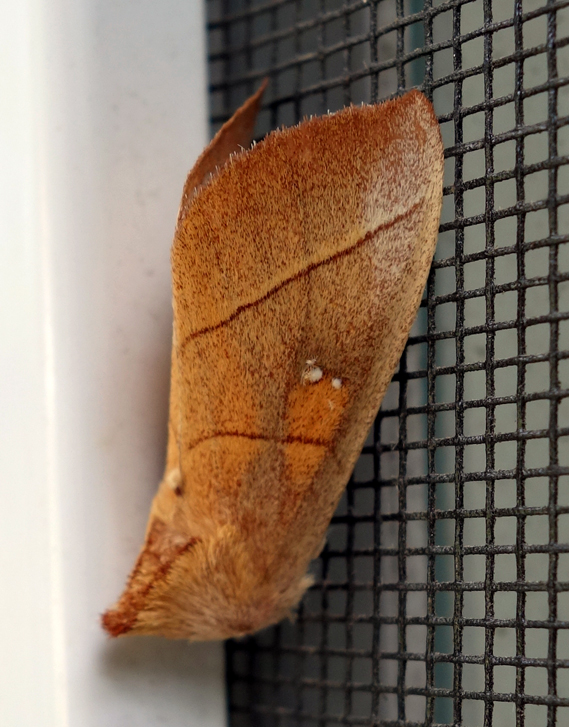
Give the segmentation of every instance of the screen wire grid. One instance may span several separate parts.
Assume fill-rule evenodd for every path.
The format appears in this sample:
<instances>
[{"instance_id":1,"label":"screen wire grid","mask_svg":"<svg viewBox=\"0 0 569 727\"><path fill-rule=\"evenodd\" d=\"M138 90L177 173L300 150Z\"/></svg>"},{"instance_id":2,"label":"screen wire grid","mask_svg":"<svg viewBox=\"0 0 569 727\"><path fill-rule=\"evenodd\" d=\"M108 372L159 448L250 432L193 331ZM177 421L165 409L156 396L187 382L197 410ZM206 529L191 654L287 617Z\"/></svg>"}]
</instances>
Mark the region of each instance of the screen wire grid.
<instances>
[{"instance_id":1,"label":"screen wire grid","mask_svg":"<svg viewBox=\"0 0 569 727\"><path fill-rule=\"evenodd\" d=\"M569 132L569 1L563 0L207 0L212 131L216 130L267 76L270 80L257 127L258 139L273 128L355 103L379 101L418 86L434 103L445 145L444 203L437 251L420 312L398 369L328 533L327 545L313 568L316 581L303 600L296 619L226 646L228 697L231 727L370 725L417 727L440 725L523 727L569 725Z\"/></svg>"}]
</instances>

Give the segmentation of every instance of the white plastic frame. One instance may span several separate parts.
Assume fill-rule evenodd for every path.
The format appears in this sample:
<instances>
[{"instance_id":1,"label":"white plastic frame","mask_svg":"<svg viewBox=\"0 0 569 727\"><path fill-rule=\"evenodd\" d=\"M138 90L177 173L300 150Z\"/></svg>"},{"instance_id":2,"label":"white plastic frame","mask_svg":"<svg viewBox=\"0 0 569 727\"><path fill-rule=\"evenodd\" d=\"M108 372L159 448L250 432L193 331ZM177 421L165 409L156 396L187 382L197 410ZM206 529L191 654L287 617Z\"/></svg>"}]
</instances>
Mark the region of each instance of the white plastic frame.
<instances>
[{"instance_id":1,"label":"white plastic frame","mask_svg":"<svg viewBox=\"0 0 569 727\"><path fill-rule=\"evenodd\" d=\"M0 5L0 585L0 724L9 727L70 727L223 726L225 722L222 645L133 638L110 642L99 627L98 616L119 595L142 540L148 507L164 465L171 321L169 270L169 248L185 174L207 140L207 113L204 10L201 0L5 0Z\"/></svg>"}]
</instances>

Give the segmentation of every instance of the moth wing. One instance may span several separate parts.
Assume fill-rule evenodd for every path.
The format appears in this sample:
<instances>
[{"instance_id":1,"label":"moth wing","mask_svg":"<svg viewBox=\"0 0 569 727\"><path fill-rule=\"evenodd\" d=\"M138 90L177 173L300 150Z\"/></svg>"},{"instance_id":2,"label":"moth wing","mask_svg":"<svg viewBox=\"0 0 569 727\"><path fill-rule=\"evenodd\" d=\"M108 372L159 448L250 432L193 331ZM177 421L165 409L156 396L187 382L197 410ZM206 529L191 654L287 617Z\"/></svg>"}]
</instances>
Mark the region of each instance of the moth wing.
<instances>
[{"instance_id":1,"label":"moth wing","mask_svg":"<svg viewBox=\"0 0 569 727\"><path fill-rule=\"evenodd\" d=\"M150 523L158 519L180 538L180 553L168 559L168 572L157 577L128 628L134 633L159 633L201 639L243 634L279 620L299 599L308 582L305 575L309 561L321 548L324 533L399 359L420 302L435 246L442 198L443 155L439 127L429 102L417 91L378 106L355 107L275 133L248 152L235 157L191 198L180 217L172 252L174 307L174 356L177 375L173 450L179 479L179 493L162 486L154 502ZM184 541L194 544L182 553Z\"/></svg>"},{"instance_id":2,"label":"moth wing","mask_svg":"<svg viewBox=\"0 0 569 727\"><path fill-rule=\"evenodd\" d=\"M269 80L265 79L255 94L248 99L221 128L210 143L204 150L194 165L187 178L183 190L179 216L181 219L186 213L194 192L213 174L224 166L231 155L239 153L249 146L253 138L254 129L262 98Z\"/></svg>"},{"instance_id":3,"label":"moth wing","mask_svg":"<svg viewBox=\"0 0 569 727\"><path fill-rule=\"evenodd\" d=\"M322 461L302 487L327 493L327 506L321 522L328 520L357 457L406 342L424 288L436 242L442 198L443 153L439 127L429 101L417 91L381 105L354 107L271 134L264 142L234 160L196 196L185 218L180 220L172 252L177 365L186 372L180 395L180 449L184 472L195 472L193 462L205 447L211 449L210 473L222 472L228 463L227 447L240 448L253 441L256 448L322 450ZM289 489L282 463L272 462L272 472L280 474L278 487L253 474L246 487L262 501L268 492L281 491L284 504ZM308 361L323 372L322 380L307 386L303 376ZM333 389L331 380L341 380L341 389ZM198 483L190 488L201 499ZM311 495L306 506L317 510ZM312 400L321 391L318 407Z\"/></svg>"},{"instance_id":4,"label":"moth wing","mask_svg":"<svg viewBox=\"0 0 569 727\"><path fill-rule=\"evenodd\" d=\"M177 224L187 215L189 205L200 186L207 183L228 161L232 155L240 153L249 146L252 140L255 125L264 92L268 82L266 78L255 94L248 98L245 102L220 129L195 163L184 184ZM175 352L175 340L174 339L171 368L168 446L166 472L178 470L178 437L177 433L178 411L178 373Z\"/></svg>"}]
</instances>

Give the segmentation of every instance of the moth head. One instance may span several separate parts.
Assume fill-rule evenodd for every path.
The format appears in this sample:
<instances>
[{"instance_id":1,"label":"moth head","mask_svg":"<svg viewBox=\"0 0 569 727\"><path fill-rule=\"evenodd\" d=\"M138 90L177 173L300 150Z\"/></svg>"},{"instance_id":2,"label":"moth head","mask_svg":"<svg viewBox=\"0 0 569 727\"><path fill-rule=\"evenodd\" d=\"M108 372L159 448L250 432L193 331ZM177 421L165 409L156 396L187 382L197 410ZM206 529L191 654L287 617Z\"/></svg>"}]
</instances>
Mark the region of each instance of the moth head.
<instances>
[{"instance_id":1,"label":"moth head","mask_svg":"<svg viewBox=\"0 0 569 727\"><path fill-rule=\"evenodd\" d=\"M112 636L133 635L156 635L200 641L243 636L280 621L291 613L312 580L303 573L283 573L282 565L273 567L259 554L259 559L254 559L255 550L230 526L223 527L210 537L185 537L156 516L149 524L146 539L123 594L115 606L102 615L103 628Z\"/></svg>"}]
</instances>

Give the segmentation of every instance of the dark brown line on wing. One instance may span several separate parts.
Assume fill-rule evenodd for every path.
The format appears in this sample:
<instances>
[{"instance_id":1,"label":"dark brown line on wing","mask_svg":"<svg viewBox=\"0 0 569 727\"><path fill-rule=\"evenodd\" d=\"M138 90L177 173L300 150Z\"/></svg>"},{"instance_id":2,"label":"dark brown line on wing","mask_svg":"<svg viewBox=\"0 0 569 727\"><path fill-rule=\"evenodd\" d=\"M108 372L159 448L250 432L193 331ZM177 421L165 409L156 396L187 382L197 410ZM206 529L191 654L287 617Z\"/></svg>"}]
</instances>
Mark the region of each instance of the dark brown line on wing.
<instances>
[{"instance_id":1,"label":"dark brown line on wing","mask_svg":"<svg viewBox=\"0 0 569 727\"><path fill-rule=\"evenodd\" d=\"M183 349L188 342L198 337L223 327L232 321L245 311L260 304L286 286L307 275L319 267L329 264L350 254L370 240L379 232L389 229L412 213L423 203L422 199L404 213L381 225L369 232L350 247L342 250L320 261L312 263L290 277L277 284L262 296L255 300L237 307L234 312L218 323L207 326L189 334L178 348Z\"/></svg>"},{"instance_id":2,"label":"dark brown line on wing","mask_svg":"<svg viewBox=\"0 0 569 727\"><path fill-rule=\"evenodd\" d=\"M155 571L150 580L139 593L138 596L141 600L146 598L151 590L156 584L160 580L166 577L171 570L177 560L191 549L197 544L201 542L202 539L198 537L193 537L188 540L188 542L177 551L169 561L159 566L159 568Z\"/></svg>"},{"instance_id":3,"label":"dark brown line on wing","mask_svg":"<svg viewBox=\"0 0 569 727\"><path fill-rule=\"evenodd\" d=\"M130 592L131 587L136 588L136 580L140 574L148 545L148 540L145 544L144 550L140 553L134 568L128 580L126 589L115 608L108 609L102 616L102 624L109 634L116 637L127 633L135 627L139 614L146 606L148 596L150 592L159 581L166 578L177 560L203 540L199 537L192 537L172 555L168 561L159 565L152 575L149 581L138 591ZM158 558L157 554L151 553L154 558Z\"/></svg>"},{"instance_id":4,"label":"dark brown line on wing","mask_svg":"<svg viewBox=\"0 0 569 727\"><path fill-rule=\"evenodd\" d=\"M233 432L215 432L192 443L190 445L186 451L190 451L205 442L215 439L225 437L233 437L244 438L252 440L256 440L271 441L280 444L290 444L297 443L322 447L327 448L330 443L324 440L312 439L307 437L295 436L280 437L267 435L235 431Z\"/></svg>"}]
</instances>

